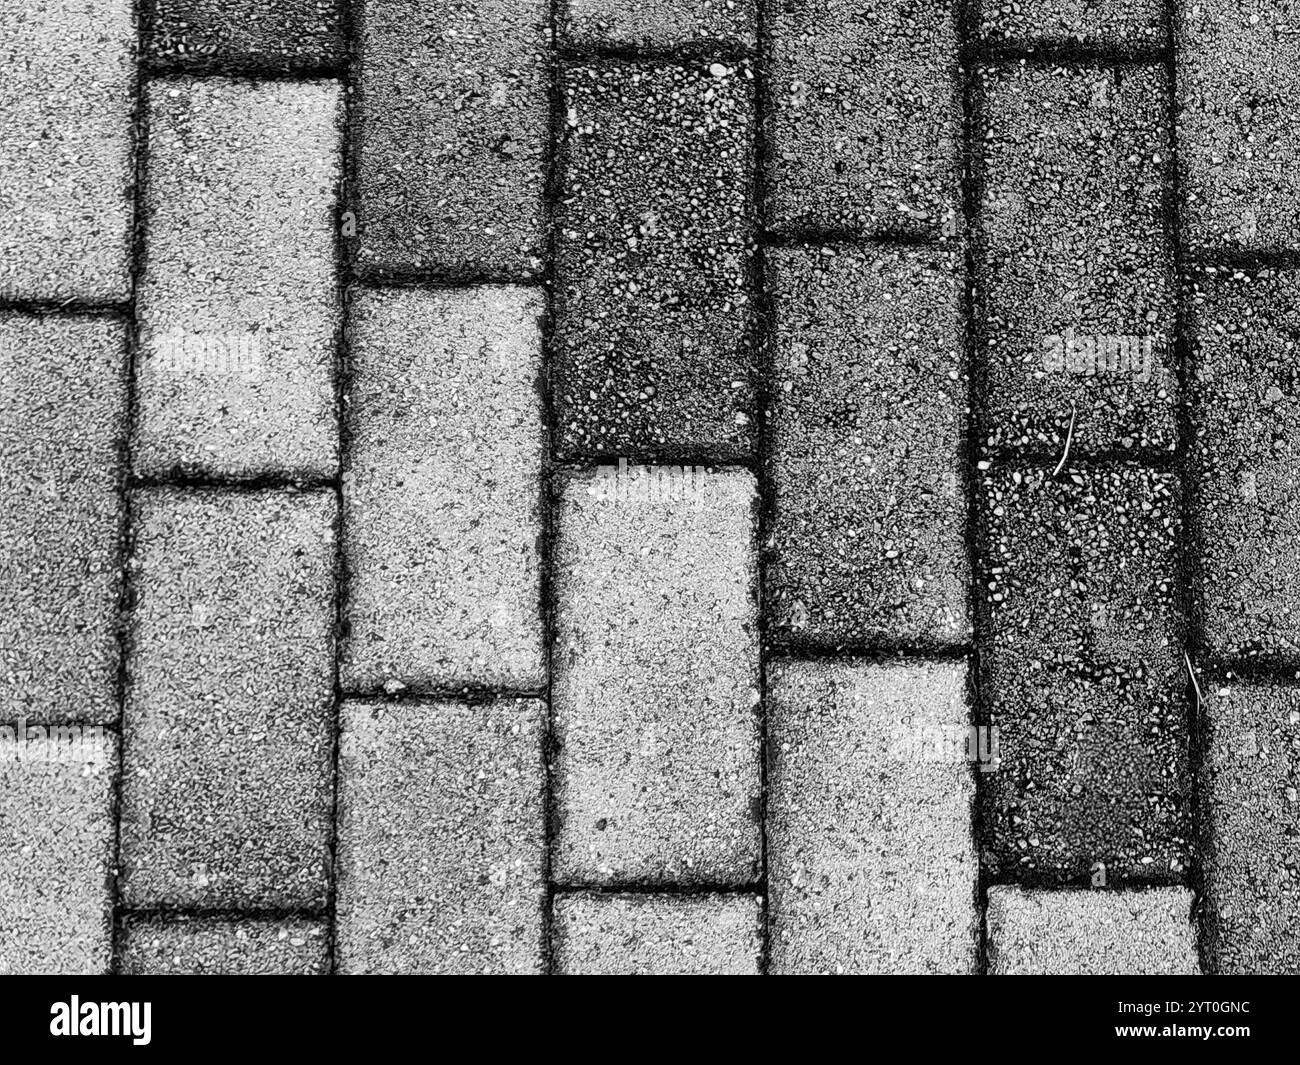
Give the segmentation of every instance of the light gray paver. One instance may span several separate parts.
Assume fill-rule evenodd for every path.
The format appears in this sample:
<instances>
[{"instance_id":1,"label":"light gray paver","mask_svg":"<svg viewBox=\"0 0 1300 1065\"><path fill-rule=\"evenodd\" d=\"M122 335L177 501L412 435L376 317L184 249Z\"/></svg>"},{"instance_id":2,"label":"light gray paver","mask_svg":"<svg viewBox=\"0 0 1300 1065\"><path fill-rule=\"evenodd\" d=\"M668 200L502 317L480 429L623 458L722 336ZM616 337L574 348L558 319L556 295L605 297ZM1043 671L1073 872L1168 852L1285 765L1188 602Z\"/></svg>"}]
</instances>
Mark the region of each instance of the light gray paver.
<instances>
[{"instance_id":1,"label":"light gray paver","mask_svg":"<svg viewBox=\"0 0 1300 1065\"><path fill-rule=\"evenodd\" d=\"M121 967L125 975L313 975L328 972L328 938L326 922L304 918L259 919L131 917L125 921Z\"/></svg>"},{"instance_id":2,"label":"light gray paver","mask_svg":"<svg viewBox=\"0 0 1300 1065\"><path fill-rule=\"evenodd\" d=\"M676 47L708 44L753 47L757 36L757 0L646 0L631 4L615 0L561 0L561 26L566 42L579 49L616 48L666 49Z\"/></svg>"}]
</instances>

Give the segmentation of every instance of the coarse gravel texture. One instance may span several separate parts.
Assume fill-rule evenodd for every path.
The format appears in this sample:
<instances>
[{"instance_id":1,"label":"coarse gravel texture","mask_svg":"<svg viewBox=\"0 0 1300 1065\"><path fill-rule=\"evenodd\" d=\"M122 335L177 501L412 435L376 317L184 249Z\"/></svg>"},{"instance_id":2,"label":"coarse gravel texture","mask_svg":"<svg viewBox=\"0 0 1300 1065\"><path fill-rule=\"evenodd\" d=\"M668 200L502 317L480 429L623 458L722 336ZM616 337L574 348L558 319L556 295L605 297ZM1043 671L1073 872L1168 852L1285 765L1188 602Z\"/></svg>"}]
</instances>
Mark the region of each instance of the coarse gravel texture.
<instances>
[{"instance_id":1,"label":"coarse gravel texture","mask_svg":"<svg viewBox=\"0 0 1300 1065\"><path fill-rule=\"evenodd\" d=\"M1166 225L1166 199L1170 194L1167 84L1163 67L1140 65L1109 68L1010 64L979 67L980 103L977 134L983 150L975 259L977 321L986 373L984 412L989 443L1058 458L1068 438L1074 455L1104 452L1169 452L1176 445L1178 388L1173 349L1175 298L1172 236Z\"/></svg>"},{"instance_id":2,"label":"coarse gravel texture","mask_svg":"<svg viewBox=\"0 0 1300 1065\"><path fill-rule=\"evenodd\" d=\"M768 666L768 881L771 900L771 969L772 973L969 974L976 972L979 917L976 902L978 863L972 830L973 766L966 762L970 724L965 661L873 663L861 660L819 661L777 660Z\"/></svg>"},{"instance_id":3,"label":"coarse gravel texture","mask_svg":"<svg viewBox=\"0 0 1300 1065\"><path fill-rule=\"evenodd\" d=\"M337 966L340 973L518 974L542 971L545 837L545 704L535 700L504 700L489 704L348 702L342 712L339 808Z\"/></svg>"},{"instance_id":4,"label":"coarse gravel texture","mask_svg":"<svg viewBox=\"0 0 1300 1065\"><path fill-rule=\"evenodd\" d=\"M331 835L335 499L331 492L253 491L158 488L135 491L132 584L135 598L124 721L121 844L123 901L132 907L324 907Z\"/></svg>"},{"instance_id":5,"label":"coarse gravel texture","mask_svg":"<svg viewBox=\"0 0 1300 1065\"><path fill-rule=\"evenodd\" d=\"M704 454L721 463L747 458L753 447L755 370L751 342L750 264L754 234L753 183L754 92L750 65L701 61L679 66L614 61L566 68L564 75L563 195L557 208L554 394L558 457L571 459L622 455L682 460Z\"/></svg>"},{"instance_id":6,"label":"coarse gravel texture","mask_svg":"<svg viewBox=\"0 0 1300 1065\"><path fill-rule=\"evenodd\" d=\"M3 721L112 723L118 718L118 604L121 582L123 443L126 434L126 324L118 317L33 316L0 313L0 514L0 717Z\"/></svg>"},{"instance_id":7,"label":"coarse gravel texture","mask_svg":"<svg viewBox=\"0 0 1300 1065\"><path fill-rule=\"evenodd\" d=\"M1166 39L1166 5L1160 0L977 0L976 18L980 40L990 45L1029 50L1047 48L1064 49L1103 49L1112 55L1154 51L1164 46Z\"/></svg>"},{"instance_id":8,"label":"coarse gravel texture","mask_svg":"<svg viewBox=\"0 0 1300 1065\"><path fill-rule=\"evenodd\" d=\"M342 63L347 53L343 33L343 11L347 0L152 0L146 49L147 59L166 68L202 72L234 68L262 73L291 73Z\"/></svg>"},{"instance_id":9,"label":"coarse gravel texture","mask_svg":"<svg viewBox=\"0 0 1300 1065\"><path fill-rule=\"evenodd\" d=\"M1175 887L1138 891L1024 891L1014 887L994 886L988 891L988 970L990 975L1199 975L1196 936L1191 917L1193 894L1185 888Z\"/></svg>"},{"instance_id":10,"label":"coarse gravel texture","mask_svg":"<svg viewBox=\"0 0 1300 1065\"><path fill-rule=\"evenodd\" d=\"M126 917L123 929L121 970L124 975L319 975L328 972L328 929L324 921L298 917L275 919L193 917Z\"/></svg>"},{"instance_id":11,"label":"coarse gravel texture","mask_svg":"<svg viewBox=\"0 0 1300 1065\"><path fill-rule=\"evenodd\" d=\"M556 972L562 975L758 975L761 950L762 897L744 894L634 894L566 893L555 896L552 937Z\"/></svg>"},{"instance_id":12,"label":"coarse gravel texture","mask_svg":"<svg viewBox=\"0 0 1300 1065\"><path fill-rule=\"evenodd\" d=\"M757 879L760 848L759 671L755 526L757 504L755 478L747 471L609 467L564 476L559 491L553 574L556 607L552 683L556 827L552 844L556 882L584 884L744 884Z\"/></svg>"},{"instance_id":13,"label":"coarse gravel texture","mask_svg":"<svg viewBox=\"0 0 1300 1065\"><path fill-rule=\"evenodd\" d=\"M766 268L773 320L768 446L772 509L768 525L767 604L775 635L784 645L820 649L890 640L944 647L970 639L967 603L970 575L966 544L966 497L962 460L968 393L961 312L964 279L959 265L950 253L908 249L838 249L805 247L770 251Z\"/></svg>"},{"instance_id":14,"label":"coarse gravel texture","mask_svg":"<svg viewBox=\"0 0 1300 1065\"><path fill-rule=\"evenodd\" d=\"M350 368L346 406L348 458L343 480L345 547L348 578L340 678L347 691L427 690L468 684L530 691L546 685L540 586L541 474L546 445L540 387L542 366L540 318L546 308L541 290L516 287L482 287L464 291L357 290L351 306Z\"/></svg>"},{"instance_id":15,"label":"coarse gravel texture","mask_svg":"<svg viewBox=\"0 0 1300 1065\"><path fill-rule=\"evenodd\" d=\"M757 41L757 0L653 0L629 5L615 0L559 0L562 42L577 50L618 49L667 49L709 45L753 48Z\"/></svg>"}]
</instances>

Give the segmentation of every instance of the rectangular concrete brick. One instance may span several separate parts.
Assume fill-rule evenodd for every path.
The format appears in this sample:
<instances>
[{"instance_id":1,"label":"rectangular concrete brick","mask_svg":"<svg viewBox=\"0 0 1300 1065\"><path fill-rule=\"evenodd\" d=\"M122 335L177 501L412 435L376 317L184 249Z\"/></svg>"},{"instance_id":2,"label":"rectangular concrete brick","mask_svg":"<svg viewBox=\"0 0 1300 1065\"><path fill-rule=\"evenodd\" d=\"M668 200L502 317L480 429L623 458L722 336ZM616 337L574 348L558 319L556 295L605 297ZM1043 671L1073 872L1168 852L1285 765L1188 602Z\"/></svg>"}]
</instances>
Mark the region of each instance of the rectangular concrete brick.
<instances>
[{"instance_id":1,"label":"rectangular concrete brick","mask_svg":"<svg viewBox=\"0 0 1300 1065\"><path fill-rule=\"evenodd\" d=\"M346 54L342 17L346 0L153 0L145 53L151 61L166 68L202 72L231 68L268 73L288 73L342 63Z\"/></svg>"},{"instance_id":2,"label":"rectangular concrete brick","mask_svg":"<svg viewBox=\"0 0 1300 1065\"><path fill-rule=\"evenodd\" d=\"M339 791L337 968L342 973L518 974L542 972L545 847L545 705L535 700L505 700L489 704L348 702L343 711Z\"/></svg>"},{"instance_id":3,"label":"rectangular concrete brick","mask_svg":"<svg viewBox=\"0 0 1300 1065\"><path fill-rule=\"evenodd\" d=\"M136 364L138 415L133 461L139 474L162 477L178 474L244 477L267 475L328 479L337 473L337 422L334 397L335 344L340 318L336 278L334 216L340 168L342 97L337 81L244 81L183 78L152 80L148 91L149 155L146 203L146 252L138 292L140 349Z\"/></svg>"},{"instance_id":4,"label":"rectangular concrete brick","mask_svg":"<svg viewBox=\"0 0 1300 1065\"><path fill-rule=\"evenodd\" d=\"M768 667L768 841L772 973L972 974L976 969L979 920L976 903L978 862L972 830L973 770L966 762L970 725L965 662L776 661ZM980 754L978 738L968 753Z\"/></svg>"},{"instance_id":5,"label":"rectangular concrete brick","mask_svg":"<svg viewBox=\"0 0 1300 1065\"><path fill-rule=\"evenodd\" d=\"M655 456L682 461L701 455L723 463L748 457L754 443L754 358L750 349L751 297L749 278L754 225L752 168L754 107L752 73L747 65L697 62L681 67L642 63L610 62L568 68L564 75L566 113L563 190L556 232L555 400L559 451L566 457Z\"/></svg>"},{"instance_id":6,"label":"rectangular concrete brick","mask_svg":"<svg viewBox=\"0 0 1300 1065\"><path fill-rule=\"evenodd\" d=\"M1001 770L982 779L985 862L994 875L1024 883L1061 884L1182 882L1192 850L1187 742L1190 689L1184 663L1178 475L1123 464L1094 468L1068 468L1055 478L1045 469L995 468L986 473L981 489L982 527L979 547L984 639L980 658L982 703L990 724L999 727Z\"/></svg>"},{"instance_id":7,"label":"rectangular concrete brick","mask_svg":"<svg viewBox=\"0 0 1300 1065\"><path fill-rule=\"evenodd\" d=\"M119 317L0 315L0 562L0 716L4 721L112 723L118 718L118 604L121 587L123 452L126 430L127 329Z\"/></svg>"},{"instance_id":8,"label":"rectangular concrete brick","mask_svg":"<svg viewBox=\"0 0 1300 1065\"><path fill-rule=\"evenodd\" d=\"M484 287L461 292L407 289L357 290L351 307L351 369L346 410L349 452L344 478L344 524L348 579L341 677L347 691L369 691L400 686L416 691L476 684L532 691L546 684L540 592L541 475L546 439L539 383L542 371L540 319L546 304L538 289Z\"/></svg>"},{"instance_id":9,"label":"rectangular concrete brick","mask_svg":"<svg viewBox=\"0 0 1300 1065\"><path fill-rule=\"evenodd\" d=\"M135 493L132 585L135 598L126 709L121 838L124 902L134 907L309 907L325 905L331 831L335 501L330 492L146 489Z\"/></svg>"},{"instance_id":10,"label":"rectangular concrete brick","mask_svg":"<svg viewBox=\"0 0 1300 1065\"><path fill-rule=\"evenodd\" d=\"M270 919L185 918L131 917L124 924L121 970L124 975L320 975L328 972L328 930L324 921L297 917Z\"/></svg>"},{"instance_id":11,"label":"rectangular concrete brick","mask_svg":"<svg viewBox=\"0 0 1300 1065\"><path fill-rule=\"evenodd\" d=\"M1007 65L982 67L979 136L984 152L976 263L981 352L987 362L986 415L989 442L1057 458L1069 437L1074 455L1111 451L1172 451L1176 440L1177 384L1173 349L1175 293L1171 236L1166 227L1165 199L1170 190L1167 82L1159 66L1081 67Z\"/></svg>"},{"instance_id":12,"label":"rectangular concrete brick","mask_svg":"<svg viewBox=\"0 0 1300 1065\"><path fill-rule=\"evenodd\" d=\"M132 0L36 0L6 4L0 30L0 173L5 222L0 238L0 300L127 300L131 292L130 261L134 174L132 124L135 89L135 33Z\"/></svg>"},{"instance_id":13,"label":"rectangular concrete brick","mask_svg":"<svg viewBox=\"0 0 1300 1065\"><path fill-rule=\"evenodd\" d=\"M570 475L561 486L553 568L557 603L552 685L558 825L553 848L554 878L562 884L748 884L757 878L760 841L759 689L755 543L756 491L753 476L745 471L642 467L606 468Z\"/></svg>"},{"instance_id":14,"label":"rectangular concrete brick","mask_svg":"<svg viewBox=\"0 0 1300 1065\"><path fill-rule=\"evenodd\" d=\"M813 3L768 3L765 22L767 42L767 224L780 231L831 231L873 236L895 235L933 239L957 236L960 230L960 153L962 122L957 37L953 5L939 0L885 0L866 9L848 0Z\"/></svg>"},{"instance_id":15,"label":"rectangular concrete brick","mask_svg":"<svg viewBox=\"0 0 1300 1065\"><path fill-rule=\"evenodd\" d=\"M898 641L949 647L969 639L965 493L961 468L968 394L962 324L963 271L948 253L905 249L865 251L803 248L771 252L766 277L772 296L774 332L768 444L772 497L766 596L775 634L786 646L818 648Z\"/></svg>"},{"instance_id":16,"label":"rectangular concrete brick","mask_svg":"<svg viewBox=\"0 0 1300 1065\"><path fill-rule=\"evenodd\" d=\"M473 5L439 0L363 0L357 15L357 103L352 143L356 161L357 257L362 268L396 272L423 271L452 276L531 278L541 272L544 245L543 204L549 137L549 0L481 0Z\"/></svg>"},{"instance_id":17,"label":"rectangular concrete brick","mask_svg":"<svg viewBox=\"0 0 1300 1065\"><path fill-rule=\"evenodd\" d=\"M1194 253L1225 249L1231 251L1294 251L1300 248L1300 48L1296 8L1290 0L1261 0L1245 5L1226 0L1199 0L1193 5L1179 5L1176 21L1179 155L1183 200L1180 219L1186 247Z\"/></svg>"},{"instance_id":18,"label":"rectangular concrete brick","mask_svg":"<svg viewBox=\"0 0 1300 1065\"><path fill-rule=\"evenodd\" d=\"M561 30L566 45L583 50L614 48L666 49L709 45L753 48L757 40L757 0L654 0L646 3L624 4L614 0L560 0Z\"/></svg>"},{"instance_id":19,"label":"rectangular concrete brick","mask_svg":"<svg viewBox=\"0 0 1300 1065\"><path fill-rule=\"evenodd\" d=\"M990 975L1200 975L1192 913L1193 893L1180 887L1138 891L1025 891L1012 887L991 887L988 894L987 922Z\"/></svg>"},{"instance_id":20,"label":"rectangular concrete brick","mask_svg":"<svg viewBox=\"0 0 1300 1065\"><path fill-rule=\"evenodd\" d=\"M563 975L758 975L761 952L762 898L743 894L701 894L697 895L568 893L554 897L553 937L556 973Z\"/></svg>"},{"instance_id":21,"label":"rectangular concrete brick","mask_svg":"<svg viewBox=\"0 0 1300 1065\"><path fill-rule=\"evenodd\" d=\"M60 726L49 729L31 725L20 735L20 727L7 720L0 724L0 975L101 975L110 969L112 908L110 889L115 838L113 788L118 766L116 737L98 727Z\"/></svg>"},{"instance_id":22,"label":"rectangular concrete brick","mask_svg":"<svg viewBox=\"0 0 1300 1065\"><path fill-rule=\"evenodd\" d=\"M1049 47L1068 49L1097 48L1128 54L1159 49L1166 43L1165 4L1159 0L976 0L979 39L987 44L1022 49Z\"/></svg>"}]
</instances>

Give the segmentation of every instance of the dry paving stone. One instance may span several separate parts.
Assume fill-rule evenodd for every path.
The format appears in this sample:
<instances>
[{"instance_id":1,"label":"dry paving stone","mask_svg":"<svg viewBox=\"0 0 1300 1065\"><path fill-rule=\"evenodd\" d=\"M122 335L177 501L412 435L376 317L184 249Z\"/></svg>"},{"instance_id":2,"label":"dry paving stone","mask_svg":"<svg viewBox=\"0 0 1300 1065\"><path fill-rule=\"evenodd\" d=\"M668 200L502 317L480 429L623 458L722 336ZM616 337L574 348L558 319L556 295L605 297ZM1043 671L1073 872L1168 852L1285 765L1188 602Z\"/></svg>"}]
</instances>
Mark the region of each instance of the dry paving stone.
<instances>
[{"instance_id":1,"label":"dry paving stone","mask_svg":"<svg viewBox=\"0 0 1300 1065\"><path fill-rule=\"evenodd\" d=\"M1166 42L1166 4L1161 0L978 0L978 31L981 39L990 44L1030 50L1044 46L1066 49L1084 47L1123 53L1155 50Z\"/></svg>"},{"instance_id":2,"label":"dry paving stone","mask_svg":"<svg viewBox=\"0 0 1300 1065\"><path fill-rule=\"evenodd\" d=\"M693 45L752 47L756 42L757 0L652 0L630 4L617 0L561 0L561 25L566 43L578 49L622 48L667 49Z\"/></svg>"},{"instance_id":3,"label":"dry paving stone","mask_svg":"<svg viewBox=\"0 0 1300 1065\"><path fill-rule=\"evenodd\" d=\"M131 916L125 921L121 968L126 975L314 975L328 972L328 930L324 921L293 917L274 920L238 918L144 917Z\"/></svg>"},{"instance_id":4,"label":"dry paving stone","mask_svg":"<svg viewBox=\"0 0 1300 1065\"><path fill-rule=\"evenodd\" d=\"M154 0L150 14L147 53L150 59L166 66L195 72L236 68L245 72L288 73L340 63L346 54L342 18L345 0Z\"/></svg>"}]
</instances>

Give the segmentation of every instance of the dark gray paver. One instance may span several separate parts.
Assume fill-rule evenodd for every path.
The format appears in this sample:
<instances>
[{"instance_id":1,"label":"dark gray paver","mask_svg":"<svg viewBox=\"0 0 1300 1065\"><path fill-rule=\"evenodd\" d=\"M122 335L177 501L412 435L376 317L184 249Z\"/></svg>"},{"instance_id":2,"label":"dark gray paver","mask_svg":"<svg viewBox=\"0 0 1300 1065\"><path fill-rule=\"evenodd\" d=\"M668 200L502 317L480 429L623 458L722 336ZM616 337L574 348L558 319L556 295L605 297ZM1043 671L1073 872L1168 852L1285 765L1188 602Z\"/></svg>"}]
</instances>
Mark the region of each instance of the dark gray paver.
<instances>
[{"instance_id":1,"label":"dark gray paver","mask_svg":"<svg viewBox=\"0 0 1300 1065\"><path fill-rule=\"evenodd\" d=\"M861 660L817 661L777 660L768 670L768 841L772 973L973 973L976 967L978 862L972 831L973 775L966 759L969 718L965 662L869 663Z\"/></svg>"},{"instance_id":2,"label":"dark gray paver","mask_svg":"<svg viewBox=\"0 0 1300 1065\"><path fill-rule=\"evenodd\" d=\"M357 254L361 267L398 272L418 270L450 275L529 277L541 272L544 242L542 206L549 127L547 49L549 13L548 0L482 0L474 5L442 0L361 0L357 18L357 103L352 148L356 160Z\"/></svg>"},{"instance_id":3,"label":"dark gray paver","mask_svg":"<svg viewBox=\"0 0 1300 1065\"><path fill-rule=\"evenodd\" d=\"M121 970L124 975L316 975L328 972L328 930L324 921L298 917L259 919L131 917L124 922Z\"/></svg>"},{"instance_id":4,"label":"dark gray paver","mask_svg":"<svg viewBox=\"0 0 1300 1065\"><path fill-rule=\"evenodd\" d=\"M756 878L759 853L759 692L755 546L756 496L754 478L749 472L634 468L573 474L562 482L553 563L557 606L552 686L555 737L559 748L554 770L558 824L554 846L554 878L561 883L747 883Z\"/></svg>"},{"instance_id":5,"label":"dark gray paver","mask_svg":"<svg viewBox=\"0 0 1300 1065\"><path fill-rule=\"evenodd\" d=\"M624 48L662 49L706 44L754 47L757 39L757 0L652 0L642 3L626 4L616 0L560 0L560 24L564 42L577 49Z\"/></svg>"},{"instance_id":6,"label":"dark gray paver","mask_svg":"<svg viewBox=\"0 0 1300 1065\"><path fill-rule=\"evenodd\" d=\"M1191 847L1187 745L1188 680L1183 659L1177 476L1125 464L1093 469L1066 468L1056 479L1042 469L992 469L982 483L982 601L987 639L981 650L981 693L989 724L999 726L1001 770L985 776L982 789L985 859L994 874L1024 882L1092 884L1102 862L1106 883L1179 881L1185 876Z\"/></svg>"},{"instance_id":7,"label":"dark gray paver","mask_svg":"<svg viewBox=\"0 0 1300 1065\"><path fill-rule=\"evenodd\" d=\"M756 895L714 894L707 895L566 893L557 895L554 902L553 935L556 972L563 975L758 975L761 950L762 899Z\"/></svg>"},{"instance_id":8,"label":"dark gray paver","mask_svg":"<svg viewBox=\"0 0 1300 1065\"><path fill-rule=\"evenodd\" d=\"M1165 17L1167 7L1159 0L977 0L978 34L987 44L1029 49L1044 46L1063 48L1101 48L1113 52L1151 51L1162 47L1166 40Z\"/></svg>"},{"instance_id":9,"label":"dark gray paver","mask_svg":"<svg viewBox=\"0 0 1300 1065\"><path fill-rule=\"evenodd\" d=\"M344 476L344 523L348 578L341 676L345 689L371 691L398 685L415 690L471 684L524 690L539 689L546 683L540 594L541 470L546 445L540 392L542 292L518 287L483 287L465 291L357 290L352 305L348 403L349 464Z\"/></svg>"},{"instance_id":10,"label":"dark gray paver","mask_svg":"<svg viewBox=\"0 0 1300 1065\"><path fill-rule=\"evenodd\" d=\"M34 722L114 722L118 715L117 676L119 659L117 611L121 580L123 442L125 438L127 341L124 322L110 317L38 317L8 313L0 317L0 571L0 715L7 724L22 715Z\"/></svg>"},{"instance_id":11,"label":"dark gray paver","mask_svg":"<svg viewBox=\"0 0 1300 1065\"><path fill-rule=\"evenodd\" d=\"M1164 199L1169 189L1167 84L1163 68L1151 66L1065 68L1009 65L980 68L983 183L976 260L982 352L987 361L986 416L990 442L1057 454L1072 430L1074 454L1111 450L1172 450L1176 437L1177 384L1173 351L1175 286Z\"/></svg>"},{"instance_id":12,"label":"dark gray paver","mask_svg":"<svg viewBox=\"0 0 1300 1065\"><path fill-rule=\"evenodd\" d=\"M342 18L346 0L153 0L149 16L146 57L169 68L202 71L233 68L271 73L293 72L341 63L346 55Z\"/></svg>"},{"instance_id":13,"label":"dark gray paver","mask_svg":"<svg viewBox=\"0 0 1300 1065\"><path fill-rule=\"evenodd\" d=\"M542 923L544 896L545 705L534 700L508 700L489 704L348 702L343 711L339 780L337 967L344 973L534 973L542 970Z\"/></svg>"},{"instance_id":14,"label":"dark gray paver","mask_svg":"<svg viewBox=\"0 0 1300 1065\"><path fill-rule=\"evenodd\" d=\"M767 260L775 329L770 384L769 445L773 508L770 522L767 600L778 637L794 646L826 647L896 640L951 646L968 638L969 565L965 543L966 507L960 459L965 430L968 391L961 312L963 277L957 261L944 252L904 250L843 250L803 248L772 251Z\"/></svg>"},{"instance_id":15,"label":"dark gray paver","mask_svg":"<svg viewBox=\"0 0 1300 1065\"><path fill-rule=\"evenodd\" d=\"M555 398L559 451L565 456L616 455L708 456L722 462L747 456L753 444L754 359L749 349L752 218L753 85L749 66L700 61L681 67L619 61L572 67L564 72L566 120L563 190L557 225Z\"/></svg>"},{"instance_id":16,"label":"dark gray paver","mask_svg":"<svg viewBox=\"0 0 1300 1065\"><path fill-rule=\"evenodd\" d=\"M135 493L132 585L135 598L126 709L121 832L124 901L130 906L245 907L324 906L329 855L331 803L335 502L330 492L145 489Z\"/></svg>"}]
</instances>

